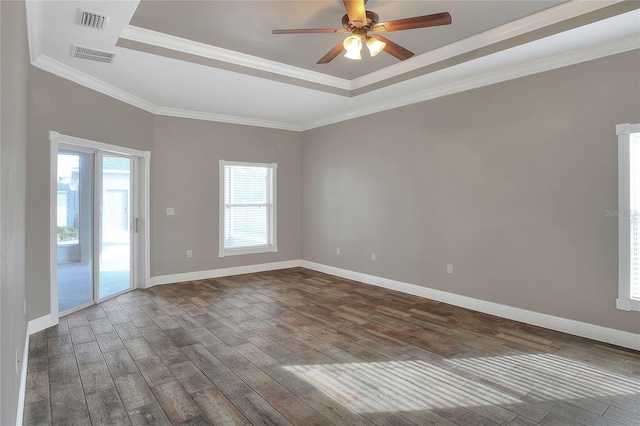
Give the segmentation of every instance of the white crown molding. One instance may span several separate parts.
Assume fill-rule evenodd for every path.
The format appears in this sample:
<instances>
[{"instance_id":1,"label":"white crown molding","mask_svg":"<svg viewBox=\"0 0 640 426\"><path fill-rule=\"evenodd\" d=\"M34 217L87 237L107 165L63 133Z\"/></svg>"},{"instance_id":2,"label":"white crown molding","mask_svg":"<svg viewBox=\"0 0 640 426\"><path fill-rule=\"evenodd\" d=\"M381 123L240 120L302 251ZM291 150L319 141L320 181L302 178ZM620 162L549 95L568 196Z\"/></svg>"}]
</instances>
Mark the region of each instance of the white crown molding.
<instances>
[{"instance_id":1,"label":"white crown molding","mask_svg":"<svg viewBox=\"0 0 640 426\"><path fill-rule=\"evenodd\" d=\"M432 88L406 96L342 113L309 122L298 124L272 121L165 107L161 107L126 92L43 55L39 57L33 62L34 66L97 91L154 114L159 115L227 123L296 131L304 131L392 109L489 85L596 59L607 56L640 48L640 41L636 34L628 37L526 63L445 85Z\"/></svg>"},{"instance_id":2,"label":"white crown molding","mask_svg":"<svg viewBox=\"0 0 640 426\"><path fill-rule=\"evenodd\" d=\"M180 118L184 118L209 121L260 127L284 130L294 131L298 132L302 130L301 126L295 124L263 120L253 118L227 115L179 109L175 108L159 107L155 110L155 114L160 115Z\"/></svg>"},{"instance_id":3,"label":"white crown molding","mask_svg":"<svg viewBox=\"0 0 640 426\"><path fill-rule=\"evenodd\" d=\"M32 64L37 67L56 75L141 109L153 114L159 115L228 123L295 131L302 131L301 126L294 124L270 121L237 116L219 114L185 110L158 106L109 84L44 55L40 55Z\"/></svg>"},{"instance_id":4,"label":"white crown molding","mask_svg":"<svg viewBox=\"0 0 640 426\"><path fill-rule=\"evenodd\" d=\"M394 98L387 101L327 117L311 122L303 123L300 128L304 131L332 124L429 100L522 77L597 59L603 57L638 49L640 49L640 38L636 34L619 39L563 53L542 59L520 64L485 74L480 74L468 79L453 82L449 84L431 88L402 97Z\"/></svg>"},{"instance_id":5,"label":"white crown molding","mask_svg":"<svg viewBox=\"0 0 640 426\"><path fill-rule=\"evenodd\" d=\"M585 0L573 0L539 12L445 46L357 78L351 81L353 90L365 87L454 57L466 53L518 36L588 13L619 3L624 0L589 1Z\"/></svg>"},{"instance_id":6,"label":"white crown molding","mask_svg":"<svg viewBox=\"0 0 640 426\"><path fill-rule=\"evenodd\" d=\"M120 36L121 38L164 48L234 64L241 66L298 79L346 90L351 90L351 84L349 80L313 71L254 56L182 38L146 29L128 25L123 30Z\"/></svg>"},{"instance_id":7,"label":"white crown molding","mask_svg":"<svg viewBox=\"0 0 640 426\"><path fill-rule=\"evenodd\" d=\"M340 277L437 301L529 324L604 342L640 351L640 335L638 334L541 313L460 295L413 284L398 281L343 269L308 261L302 259L301 266L305 268Z\"/></svg>"},{"instance_id":8,"label":"white crown molding","mask_svg":"<svg viewBox=\"0 0 640 426\"><path fill-rule=\"evenodd\" d=\"M146 29L129 25L124 28L120 36L121 38L234 64L341 89L353 91L451 58L466 53L579 16L619 3L624 0L605 0L599 1L574 0L567 2L456 42L354 79L348 80L273 61Z\"/></svg>"},{"instance_id":9,"label":"white crown molding","mask_svg":"<svg viewBox=\"0 0 640 426\"><path fill-rule=\"evenodd\" d=\"M33 59L31 64L53 74L114 98L131 105L151 113L155 113L158 108L154 104L109 84L69 66L44 55L40 55L34 61Z\"/></svg>"},{"instance_id":10,"label":"white crown molding","mask_svg":"<svg viewBox=\"0 0 640 426\"><path fill-rule=\"evenodd\" d=\"M34 63L37 58L42 54L42 30L43 26L42 9L43 5L42 1L36 0L27 0L25 3L27 26L28 30L27 34L28 40L30 59L31 63Z\"/></svg>"},{"instance_id":11,"label":"white crown molding","mask_svg":"<svg viewBox=\"0 0 640 426\"><path fill-rule=\"evenodd\" d=\"M301 123L280 122L160 106L100 80L42 54L42 1L27 0L26 5L30 56L33 65L51 73L139 108L153 114L160 115L295 131L303 131L376 113L488 85L521 77L640 48L640 41L636 35L522 64L428 89L402 97L397 97L375 104L367 104L363 107ZM489 44L519 34L614 4L620 1L596 1L574 0L502 26L495 29L448 46L449 56L454 49L456 54L468 50L479 47L480 38ZM268 72L275 72L329 85L338 83L341 88L370 84L376 80L366 80L375 77L373 73L350 82L321 74L270 61ZM260 67L264 63L263 59L215 48L221 59L229 61L243 60L242 66ZM396 65L422 67L437 58L433 55L444 55L443 49L438 50ZM393 66L386 69L393 73L379 78L387 78L407 70ZM143 34L151 40L158 34L140 29L133 34ZM170 48L178 48L184 39L178 39ZM212 48L212 46L202 45L197 48ZM204 53L196 50L196 54Z\"/></svg>"}]
</instances>

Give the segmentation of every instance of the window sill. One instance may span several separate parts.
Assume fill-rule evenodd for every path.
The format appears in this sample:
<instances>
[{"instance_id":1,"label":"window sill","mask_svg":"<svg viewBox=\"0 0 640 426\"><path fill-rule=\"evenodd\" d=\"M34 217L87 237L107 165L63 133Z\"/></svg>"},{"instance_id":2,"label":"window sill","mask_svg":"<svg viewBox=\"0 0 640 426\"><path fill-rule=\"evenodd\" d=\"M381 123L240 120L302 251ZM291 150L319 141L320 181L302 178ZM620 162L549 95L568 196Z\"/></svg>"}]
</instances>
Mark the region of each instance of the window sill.
<instances>
[{"instance_id":1,"label":"window sill","mask_svg":"<svg viewBox=\"0 0 640 426\"><path fill-rule=\"evenodd\" d=\"M617 299L616 300L616 307L618 310L629 311L640 311L640 300L634 299L623 299L619 298Z\"/></svg>"},{"instance_id":2,"label":"window sill","mask_svg":"<svg viewBox=\"0 0 640 426\"><path fill-rule=\"evenodd\" d=\"M277 252L278 250L277 246L268 246L264 247L253 247L249 248L235 249L221 250L219 253L219 257L225 257L239 255L253 254L273 252Z\"/></svg>"}]
</instances>

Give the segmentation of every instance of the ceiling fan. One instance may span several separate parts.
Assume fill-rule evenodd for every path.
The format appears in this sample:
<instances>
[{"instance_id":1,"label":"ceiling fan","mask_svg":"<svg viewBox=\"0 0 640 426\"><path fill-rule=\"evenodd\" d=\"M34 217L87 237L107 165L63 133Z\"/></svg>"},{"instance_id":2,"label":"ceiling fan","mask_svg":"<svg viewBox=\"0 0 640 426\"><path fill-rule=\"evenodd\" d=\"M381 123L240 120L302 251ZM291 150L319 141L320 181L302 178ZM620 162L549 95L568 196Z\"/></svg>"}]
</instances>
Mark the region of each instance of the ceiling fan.
<instances>
[{"instance_id":1,"label":"ceiling fan","mask_svg":"<svg viewBox=\"0 0 640 426\"><path fill-rule=\"evenodd\" d=\"M380 22L377 14L364 8L367 0L342 0L347 12L342 19L343 28L278 29L272 31L273 34L335 33L349 33L353 34L337 44L316 63L325 64L330 62L344 50L348 51L344 56L350 59L361 59L362 42L365 42L372 56L376 55L383 50L400 60L405 60L412 57L414 53L378 34L369 35L369 32L389 32L452 24L452 19L448 12L433 14L384 22Z\"/></svg>"}]
</instances>

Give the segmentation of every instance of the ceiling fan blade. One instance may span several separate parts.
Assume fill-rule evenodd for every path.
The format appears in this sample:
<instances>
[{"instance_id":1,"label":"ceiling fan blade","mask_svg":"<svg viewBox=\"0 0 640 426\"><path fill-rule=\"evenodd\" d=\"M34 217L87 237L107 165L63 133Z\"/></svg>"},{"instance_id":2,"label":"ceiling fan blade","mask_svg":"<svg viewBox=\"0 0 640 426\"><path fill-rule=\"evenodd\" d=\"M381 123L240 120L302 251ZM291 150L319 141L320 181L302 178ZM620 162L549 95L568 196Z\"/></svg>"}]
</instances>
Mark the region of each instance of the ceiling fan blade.
<instances>
[{"instance_id":1,"label":"ceiling fan blade","mask_svg":"<svg viewBox=\"0 0 640 426\"><path fill-rule=\"evenodd\" d=\"M387 44L386 45L383 50L388 53L400 60L403 61L415 55L414 53L408 50L386 38L379 35L372 35L371 37L375 38Z\"/></svg>"},{"instance_id":2,"label":"ceiling fan blade","mask_svg":"<svg viewBox=\"0 0 640 426\"><path fill-rule=\"evenodd\" d=\"M451 24L452 20L451 15L447 12L428 15L402 19L379 23L374 26L372 30L378 32L388 32L437 26Z\"/></svg>"},{"instance_id":3,"label":"ceiling fan blade","mask_svg":"<svg viewBox=\"0 0 640 426\"><path fill-rule=\"evenodd\" d=\"M344 5L346 9L351 24L359 28L367 24L365 5L365 0L343 0Z\"/></svg>"},{"instance_id":4,"label":"ceiling fan blade","mask_svg":"<svg viewBox=\"0 0 640 426\"><path fill-rule=\"evenodd\" d=\"M349 31L343 28L311 28L309 29L280 29L272 30L272 34L294 34L315 33L348 33Z\"/></svg>"},{"instance_id":5,"label":"ceiling fan blade","mask_svg":"<svg viewBox=\"0 0 640 426\"><path fill-rule=\"evenodd\" d=\"M336 57L344 50L343 41L340 41L339 43L335 45L332 49L319 60L318 59L317 64L325 64L330 62Z\"/></svg>"}]
</instances>

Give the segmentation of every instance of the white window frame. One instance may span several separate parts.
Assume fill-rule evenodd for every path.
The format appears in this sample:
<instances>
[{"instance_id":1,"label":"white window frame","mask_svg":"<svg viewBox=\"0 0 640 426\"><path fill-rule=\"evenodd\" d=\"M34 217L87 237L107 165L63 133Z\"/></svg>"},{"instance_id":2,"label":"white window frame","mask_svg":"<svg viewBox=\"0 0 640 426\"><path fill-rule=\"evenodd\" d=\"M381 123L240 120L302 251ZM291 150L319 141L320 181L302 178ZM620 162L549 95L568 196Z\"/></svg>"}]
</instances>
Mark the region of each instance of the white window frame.
<instances>
[{"instance_id":1,"label":"white window frame","mask_svg":"<svg viewBox=\"0 0 640 426\"><path fill-rule=\"evenodd\" d=\"M277 242L277 163L258 163L231 161L219 160L219 175L219 257L223 257L237 255L276 252L278 251ZM225 175L225 166L238 166L267 168L271 169L272 182L271 189L271 212L267 225L271 237L267 245L259 246L253 246L245 248L225 248L224 241L224 228L226 207L224 197Z\"/></svg>"},{"instance_id":2,"label":"white window frame","mask_svg":"<svg viewBox=\"0 0 640 426\"><path fill-rule=\"evenodd\" d=\"M640 300L631 298L630 278L631 237L630 239L631 225L630 186L630 134L640 132L640 123L633 124L625 123L616 126L616 134L618 138L618 210L617 214L618 218L619 238L619 290L616 305L617 309L628 311L640 311Z\"/></svg>"}]
</instances>

